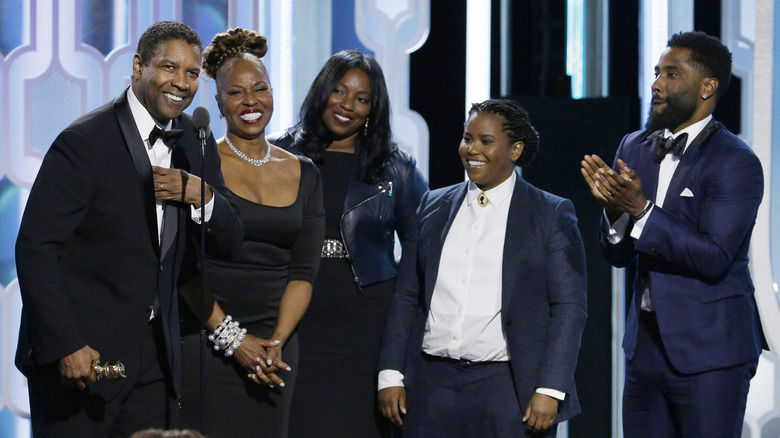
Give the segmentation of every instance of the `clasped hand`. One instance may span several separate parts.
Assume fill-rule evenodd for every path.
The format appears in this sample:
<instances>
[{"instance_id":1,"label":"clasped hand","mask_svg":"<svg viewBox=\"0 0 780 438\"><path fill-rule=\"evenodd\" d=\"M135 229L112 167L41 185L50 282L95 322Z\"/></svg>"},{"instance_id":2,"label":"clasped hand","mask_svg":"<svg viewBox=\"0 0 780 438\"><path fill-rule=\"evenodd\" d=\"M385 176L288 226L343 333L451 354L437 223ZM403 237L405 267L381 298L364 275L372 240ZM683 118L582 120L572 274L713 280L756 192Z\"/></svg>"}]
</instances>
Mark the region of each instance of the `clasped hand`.
<instances>
[{"instance_id":1,"label":"clasped hand","mask_svg":"<svg viewBox=\"0 0 780 438\"><path fill-rule=\"evenodd\" d=\"M241 364L248 373L247 377L256 383L265 385L272 388L276 385L284 388L285 382L277 375L281 371L291 371L291 367L281 360L283 344L278 340L268 340L259 338L248 334L234 354L235 359Z\"/></svg>"},{"instance_id":2,"label":"clasped hand","mask_svg":"<svg viewBox=\"0 0 780 438\"><path fill-rule=\"evenodd\" d=\"M628 167L626 163L619 159L617 163L620 170L619 174L604 163L602 159L596 155L586 155L581 163L581 172L591 191L596 200L605 208L611 221L613 221L623 213L627 213L633 216L638 216L645 208L647 201L642 192L641 185L641 180L636 172Z\"/></svg>"},{"instance_id":3,"label":"clasped hand","mask_svg":"<svg viewBox=\"0 0 780 438\"><path fill-rule=\"evenodd\" d=\"M166 201L176 201L194 205L197 209L201 207L201 179L198 177L180 169L173 169L156 166L152 166L154 189L156 199ZM211 200L212 194L210 187L206 184L205 202L207 203Z\"/></svg>"}]
</instances>

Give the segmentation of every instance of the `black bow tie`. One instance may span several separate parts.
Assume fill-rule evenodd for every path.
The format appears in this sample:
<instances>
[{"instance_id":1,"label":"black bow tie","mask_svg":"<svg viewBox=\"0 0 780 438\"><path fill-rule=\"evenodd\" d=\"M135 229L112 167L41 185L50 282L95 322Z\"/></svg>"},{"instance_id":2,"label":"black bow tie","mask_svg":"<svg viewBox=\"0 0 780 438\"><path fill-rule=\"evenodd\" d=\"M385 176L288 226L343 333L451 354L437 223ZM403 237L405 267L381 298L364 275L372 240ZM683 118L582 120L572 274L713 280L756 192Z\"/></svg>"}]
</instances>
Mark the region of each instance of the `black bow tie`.
<instances>
[{"instance_id":1,"label":"black bow tie","mask_svg":"<svg viewBox=\"0 0 780 438\"><path fill-rule=\"evenodd\" d=\"M666 155L671 152L675 156L680 157L684 150L687 142L688 134L684 133L673 139L671 137L667 138L659 137L656 138L655 163L661 163Z\"/></svg>"},{"instance_id":2,"label":"black bow tie","mask_svg":"<svg viewBox=\"0 0 780 438\"><path fill-rule=\"evenodd\" d=\"M182 129L178 129L164 130L155 125L150 134L149 135L149 142L150 146L154 146L154 145L158 139L162 139L165 145L171 148L175 146L175 140L183 134L184 130Z\"/></svg>"}]
</instances>

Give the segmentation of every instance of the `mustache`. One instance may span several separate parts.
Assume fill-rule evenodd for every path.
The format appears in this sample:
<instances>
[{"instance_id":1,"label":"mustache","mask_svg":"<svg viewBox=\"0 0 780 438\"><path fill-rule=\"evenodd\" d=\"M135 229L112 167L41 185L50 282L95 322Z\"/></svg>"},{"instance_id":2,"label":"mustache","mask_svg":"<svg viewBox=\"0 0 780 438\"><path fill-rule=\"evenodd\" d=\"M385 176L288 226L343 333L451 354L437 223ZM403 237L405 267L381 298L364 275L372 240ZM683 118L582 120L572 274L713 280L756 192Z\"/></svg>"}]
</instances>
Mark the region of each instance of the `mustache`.
<instances>
[{"instance_id":1,"label":"mustache","mask_svg":"<svg viewBox=\"0 0 780 438\"><path fill-rule=\"evenodd\" d=\"M667 103L670 101L667 99L661 98L661 97L657 95L653 95L652 98L651 102L652 104L661 103Z\"/></svg>"}]
</instances>

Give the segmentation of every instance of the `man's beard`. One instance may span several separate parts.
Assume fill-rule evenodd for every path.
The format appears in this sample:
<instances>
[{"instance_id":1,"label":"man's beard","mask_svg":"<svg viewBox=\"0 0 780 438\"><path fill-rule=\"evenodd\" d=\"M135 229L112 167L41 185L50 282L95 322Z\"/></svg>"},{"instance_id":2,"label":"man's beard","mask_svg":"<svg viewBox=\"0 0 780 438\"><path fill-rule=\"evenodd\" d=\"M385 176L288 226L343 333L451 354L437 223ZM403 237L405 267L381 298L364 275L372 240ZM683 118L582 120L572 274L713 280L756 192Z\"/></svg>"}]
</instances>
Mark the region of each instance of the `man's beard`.
<instances>
[{"instance_id":1,"label":"man's beard","mask_svg":"<svg viewBox=\"0 0 780 438\"><path fill-rule=\"evenodd\" d=\"M654 112L651 102L646 128L651 131L666 129L673 131L678 127L692 118L696 110L697 102L696 97L690 98L687 96L678 94L674 96L668 96L664 101L667 106L658 112ZM657 102L660 98L654 97Z\"/></svg>"}]
</instances>

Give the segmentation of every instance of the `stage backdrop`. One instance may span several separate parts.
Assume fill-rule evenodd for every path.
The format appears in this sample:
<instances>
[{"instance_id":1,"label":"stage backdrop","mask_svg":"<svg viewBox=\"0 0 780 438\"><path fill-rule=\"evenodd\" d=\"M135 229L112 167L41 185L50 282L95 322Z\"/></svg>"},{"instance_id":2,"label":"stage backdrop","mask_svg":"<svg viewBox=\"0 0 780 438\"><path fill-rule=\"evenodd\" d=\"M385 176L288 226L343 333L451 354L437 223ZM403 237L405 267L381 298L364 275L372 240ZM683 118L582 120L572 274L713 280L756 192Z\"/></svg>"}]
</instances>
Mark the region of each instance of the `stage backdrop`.
<instances>
[{"instance_id":1,"label":"stage backdrop","mask_svg":"<svg viewBox=\"0 0 780 438\"><path fill-rule=\"evenodd\" d=\"M358 49L375 55L384 69L390 93L395 139L416 157L422 171L428 174L429 132L425 120L410 108L410 94L424 95L419 88L410 90L410 55L423 45L431 32L429 0L0 0L0 231L0 438L29 436L26 381L12 366L21 309L13 252L22 210L43 156L57 133L79 116L114 98L129 85L133 54L141 32L157 20L181 20L195 28L207 44L216 33L237 25L256 30L269 37L269 51L265 59L274 91L275 112L268 131L277 131L292 125L310 83L329 55L343 49ZM772 0L721 0L723 38L735 54L735 70L743 76L743 111L753 117L743 120L743 135L763 159L768 191L757 224L751 255L762 314L773 348L780 349L780 306L775 278L780 277L780 201L780 160L772 160L772 151L780 151L780 117L774 111L780 107L780 74L779 10ZM779 437L780 429L780 360L774 351L764 355L750 394L745 437ZM217 116L214 82L204 78L191 109L203 105L212 112L212 128L217 138L225 132ZM442 30L458 40L466 31L463 21L448 19L458 13L450 0L435 0L436 9L447 18ZM591 331L611 324L613 336L621 330L620 296L612 293L612 321L590 319ZM616 378L614 386L601 388L611 393L615 424L619 424L617 404L622 378ZM467 4L496 9L512 0L467 0ZM458 140L461 120L435 134ZM691 1L633 0L642 5L666 3L682 8ZM425 69L436 72L444 82L454 73L429 62ZM446 52L459 65L465 65L464 53ZM621 357L616 349L613 371L621 369ZM448 106L446 96L434 96L435 103ZM590 290L589 294L611 294L606 290ZM584 405L585 416L595 410ZM604 5L609 0L591 0ZM464 93L460 88L447 93Z\"/></svg>"}]
</instances>

